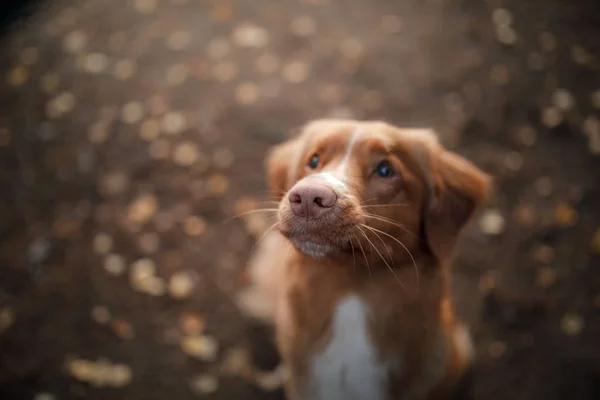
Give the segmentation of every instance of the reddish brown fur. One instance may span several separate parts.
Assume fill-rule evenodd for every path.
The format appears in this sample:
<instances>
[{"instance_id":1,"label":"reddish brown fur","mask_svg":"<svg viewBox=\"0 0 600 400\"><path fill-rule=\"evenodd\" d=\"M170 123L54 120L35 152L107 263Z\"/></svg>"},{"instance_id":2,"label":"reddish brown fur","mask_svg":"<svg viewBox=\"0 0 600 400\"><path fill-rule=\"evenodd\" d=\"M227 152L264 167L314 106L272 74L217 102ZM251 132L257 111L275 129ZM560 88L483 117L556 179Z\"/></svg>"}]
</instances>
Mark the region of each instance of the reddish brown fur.
<instances>
[{"instance_id":1,"label":"reddish brown fur","mask_svg":"<svg viewBox=\"0 0 600 400\"><path fill-rule=\"evenodd\" d=\"M455 342L457 322L453 312L448 284L448 264L460 232L477 208L486 200L489 184L487 175L459 156L443 149L429 130L403 130L382 122L319 120L308 124L301 135L274 148L267 161L268 178L272 191L281 201L279 211L279 231L292 240L302 240L307 235L312 240L334 248L326 257L311 258L285 243L264 250L259 262L274 269L268 282L255 282L258 288L271 294L279 349L290 372L287 393L290 398L297 398L306 380L312 357L326 347L331 337L330 324L337 302L348 293L358 294L372 312L369 328L372 342L382 358L397 357L405 368L389 369L390 385L387 389L391 399L440 399L447 395L470 362L470 355ZM330 218L315 222L319 229L298 234L299 223L289 209L285 194L297 182L311 173L333 171L338 167L352 133L361 131L360 144L353 150L348 161L348 195L341 199L339 213ZM393 179L383 179L369 174L381 159L389 159L398 175ZM320 155L322 163L318 172L306 168L307 161L315 152ZM365 239L359 229L363 230L370 240Z\"/></svg>"}]
</instances>

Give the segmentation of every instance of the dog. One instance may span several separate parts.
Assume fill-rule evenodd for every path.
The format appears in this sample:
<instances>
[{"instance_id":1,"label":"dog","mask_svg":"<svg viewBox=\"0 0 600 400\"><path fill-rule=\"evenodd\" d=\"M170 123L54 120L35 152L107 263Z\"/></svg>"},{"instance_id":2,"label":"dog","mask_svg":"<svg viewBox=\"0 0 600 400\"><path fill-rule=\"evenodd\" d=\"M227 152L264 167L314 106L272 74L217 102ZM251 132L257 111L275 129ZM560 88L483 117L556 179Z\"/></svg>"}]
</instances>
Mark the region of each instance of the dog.
<instances>
[{"instance_id":1,"label":"dog","mask_svg":"<svg viewBox=\"0 0 600 400\"><path fill-rule=\"evenodd\" d=\"M276 227L260 241L247 269L251 285L240 293L239 304L250 315L274 323L277 346L286 370L285 393L292 400L430 400L450 398L470 368L474 353L469 331L455 315L449 285L449 264L461 232L481 205L489 198L491 179L487 174L462 157L445 149L431 129L404 129L379 121L320 119L307 123L298 135L273 148L267 158L268 185L278 202Z\"/></svg>"}]
</instances>

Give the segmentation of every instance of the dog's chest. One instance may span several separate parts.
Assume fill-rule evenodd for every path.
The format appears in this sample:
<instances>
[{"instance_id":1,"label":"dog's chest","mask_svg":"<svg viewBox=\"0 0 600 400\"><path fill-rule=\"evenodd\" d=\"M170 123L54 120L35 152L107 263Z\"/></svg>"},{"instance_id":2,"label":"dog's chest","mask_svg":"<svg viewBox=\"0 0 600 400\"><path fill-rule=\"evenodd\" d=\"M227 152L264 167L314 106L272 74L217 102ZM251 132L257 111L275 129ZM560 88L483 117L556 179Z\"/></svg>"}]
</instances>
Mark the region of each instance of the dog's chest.
<instances>
[{"instance_id":1,"label":"dog's chest","mask_svg":"<svg viewBox=\"0 0 600 400\"><path fill-rule=\"evenodd\" d=\"M386 367L381 361L377 350L370 337L367 317L369 311L364 302L357 295L348 295L339 301L336 307L332 322L332 335L330 341L323 351L312 358L310 372L308 379L305 398L313 400L383 400L388 398L388 371Z\"/></svg>"}]
</instances>

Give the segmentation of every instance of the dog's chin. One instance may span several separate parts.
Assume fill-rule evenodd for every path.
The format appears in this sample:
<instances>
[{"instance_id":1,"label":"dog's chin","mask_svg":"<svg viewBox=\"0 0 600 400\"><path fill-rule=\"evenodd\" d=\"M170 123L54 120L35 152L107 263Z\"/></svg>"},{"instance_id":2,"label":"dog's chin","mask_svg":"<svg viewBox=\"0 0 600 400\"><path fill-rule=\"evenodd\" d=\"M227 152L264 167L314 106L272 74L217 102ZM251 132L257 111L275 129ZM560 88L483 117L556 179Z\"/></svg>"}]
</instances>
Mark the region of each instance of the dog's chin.
<instances>
[{"instance_id":1,"label":"dog's chin","mask_svg":"<svg viewBox=\"0 0 600 400\"><path fill-rule=\"evenodd\" d=\"M322 237L319 235L312 235L309 233L293 233L284 229L279 232L289 240L299 253L318 260L330 258L336 258L336 256L344 254L346 246L344 240L332 241ZM347 245L350 246L349 239Z\"/></svg>"},{"instance_id":2,"label":"dog's chin","mask_svg":"<svg viewBox=\"0 0 600 400\"><path fill-rule=\"evenodd\" d=\"M311 257L315 259L324 259L329 257L339 251L338 248L330 244L317 242L305 239L297 239L290 237L289 239L298 251L303 254L307 256Z\"/></svg>"}]
</instances>

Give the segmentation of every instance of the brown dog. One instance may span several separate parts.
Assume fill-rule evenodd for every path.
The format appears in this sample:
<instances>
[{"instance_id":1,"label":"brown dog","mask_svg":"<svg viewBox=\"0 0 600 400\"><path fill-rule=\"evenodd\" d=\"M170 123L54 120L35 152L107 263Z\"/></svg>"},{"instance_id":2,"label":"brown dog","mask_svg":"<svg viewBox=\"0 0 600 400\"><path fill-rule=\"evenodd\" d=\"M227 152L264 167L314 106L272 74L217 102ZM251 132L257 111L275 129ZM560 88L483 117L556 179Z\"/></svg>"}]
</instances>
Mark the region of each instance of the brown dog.
<instances>
[{"instance_id":1,"label":"brown dog","mask_svg":"<svg viewBox=\"0 0 600 400\"><path fill-rule=\"evenodd\" d=\"M467 160L442 148L433 132L426 129L400 129L383 122L344 120L317 120L306 125L300 135L274 148L268 159L268 178L272 191L279 199L277 232L272 232L263 240L248 269L254 286L242 293L241 304L250 314L275 321L278 347L288 373L286 391L289 398L318 400L443 399L450 394L471 362L472 350L469 332L455 318L449 291L448 263L460 232L478 207L488 197L489 177Z\"/></svg>"}]
</instances>

